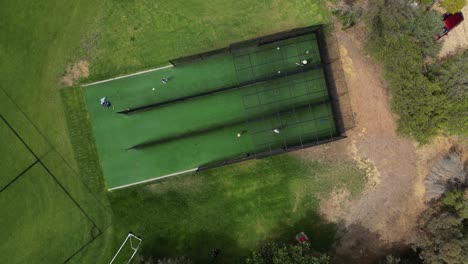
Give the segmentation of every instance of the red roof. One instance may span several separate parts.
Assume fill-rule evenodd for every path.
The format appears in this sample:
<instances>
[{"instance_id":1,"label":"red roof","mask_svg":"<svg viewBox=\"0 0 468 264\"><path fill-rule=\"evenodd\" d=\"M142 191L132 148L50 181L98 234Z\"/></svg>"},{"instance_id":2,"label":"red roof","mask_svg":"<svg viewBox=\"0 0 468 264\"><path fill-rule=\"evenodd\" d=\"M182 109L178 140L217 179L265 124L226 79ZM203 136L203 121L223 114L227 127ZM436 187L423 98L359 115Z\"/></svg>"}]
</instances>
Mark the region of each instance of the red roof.
<instances>
[{"instance_id":1,"label":"red roof","mask_svg":"<svg viewBox=\"0 0 468 264\"><path fill-rule=\"evenodd\" d=\"M445 27L448 31L449 31L460 23L464 20L463 14L461 12L457 12L459 13L452 14L446 17L445 21L444 19Z\"/></svg>"}]
</instances>

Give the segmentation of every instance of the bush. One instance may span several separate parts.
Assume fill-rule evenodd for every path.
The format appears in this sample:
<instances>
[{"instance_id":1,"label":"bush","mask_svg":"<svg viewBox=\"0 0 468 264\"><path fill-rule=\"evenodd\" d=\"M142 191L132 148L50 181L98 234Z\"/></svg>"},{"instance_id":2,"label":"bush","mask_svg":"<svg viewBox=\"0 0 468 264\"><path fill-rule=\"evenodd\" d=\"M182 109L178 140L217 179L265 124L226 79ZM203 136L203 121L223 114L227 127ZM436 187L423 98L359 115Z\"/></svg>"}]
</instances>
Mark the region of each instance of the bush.
<instances>
[{"instance_id":1,"label":"bush","mask_svg":"<svg viewBox=\"0 0 468 264\"><path fill-rule=\"evenodd\" d=\"M338 18L342 25L342 29L344 30L349 28L355 25L361 16L362 14L362 10L360 9L347 11L338 9L331 10L333 15Z\"/></svg>"},{"instance_id":2,"label":"bush","mask_svg":"<svg viewBox=\"0 0 468 264\"><path fill-rule=\"evenodd\" d=\"M468 219L466 213L466 209L468 201L466 195L461 191L447 192L441 202L434 205L435 208L431 208L425 211L421 219L420 232L417 237L416 242L412 247L419 252L419 256L426 263L445 263L449 264L462 263L468 259L468 238L465 234L465 224Z\"/></svg>"},{"instance_id":3,"label":"bush","mask_svg":"<svg viewBox=\"0 0 468 264\"><path fill-rule=\"evenodd\" d=\"M331 13L339 20L342 25L342 29L347 29L353 26L359 21L362 16L364 10L360 7L355 5L354 1L350 1L338 0L334 2L334 6L332 9Z\"/></svg>"},{"instance_id":4,"label":"bush","mask_svg":"<svg viewBox=\"0 0 468 264\"><path fill-rule=\"evenodd\" d=\"M150 256L149 258L146 258L142 256L140 256L132 263L147 264L193 264L193 262L189 259L185 257L165 258L160 259L156 259Z\"/></svg>"},{"instance_id":5,"label":"bush","mask_svg":"<svg viewBox=\"0 0 468 264\"><path fill-rule=\"evenodd\" d=\"M448 13L452 13L452 14L460 11L466 4L466 0L443 0L439 2L442 8L443 7Z\"/></svg>"},{"instance_id":6,"label":"bush","mask_svg":"<svg viewBox=\"0 0 468 264\"><path fill-rule=\"evenodd\" d=\"M441 159L437 162L428 175L425 181L426 193L426 200L429 201L440 198L447 190L452 190L461 187L467 181L466 176L467 172L468 172L464 165L461 154L453 148L450 152L440 158Z\"/></svg>"},{"instance_id":7,"label":"bush","mask_svg":"<svg viewBox=\"0 0 468 264\"><path fill-rule=\"evenodd\" d=\"M422 48L423 56L436 56L440 52L441 46L439 43L434 41L434 36L440 32L443 24L441 23L440 14L433 10L427 11L416 10L417 15L415 17L414 22L410 30L410 34L416 38L420 47Z\"/></svg>"},{"instance_id":8,"label":"bush","mask_svg":"<svg viewBox=\"0 0 468 264\"><path fill-rule=\"evenodd\" d=\"M448 99L447 102L448 111L445 127L448 133L460 135L468 135L468 75L466 74L468 71L468 51L466 51L461 54L457 54L450 57L441 62L437 62L430 67L428 76L431 81L439 84L442 88Z\"/></svg>"},{"instance_id":9,"label":"bush","mask_svg":"<svg viewBox=\"0 0 468 264\"><path fill-rule=\"evenodd\" d=\"M308 243L291 245L285 244L272 243L268 243L259 250L251 253L251 255L246 261L247 264L329 264L329 257L324 255L320 256L313 256Z\"/></svg>"},{"instance_id":10,"label":"bush","mask_svg":"<svg viewBox=\"0 0 468 264\"><path fill-rule=\"evenodd\" d=\"M440 49L440 45L432 40L440 25L440 20L435 12L420 9L408 8L408 4L403 1L391 1L377 0L370 7L367 19L369 37L366 44L367 51L384 66L384 78L389 82L392 99L392 108L398 115L398 131L402 134L413 138L422 143L426 143L443 130L452 134L468 134L468 101L464 99L466 94L468 62L468 54L452 62L452 58L434 67L425 64L426 58L436 55Z\"/></svg>"}]
</instances>

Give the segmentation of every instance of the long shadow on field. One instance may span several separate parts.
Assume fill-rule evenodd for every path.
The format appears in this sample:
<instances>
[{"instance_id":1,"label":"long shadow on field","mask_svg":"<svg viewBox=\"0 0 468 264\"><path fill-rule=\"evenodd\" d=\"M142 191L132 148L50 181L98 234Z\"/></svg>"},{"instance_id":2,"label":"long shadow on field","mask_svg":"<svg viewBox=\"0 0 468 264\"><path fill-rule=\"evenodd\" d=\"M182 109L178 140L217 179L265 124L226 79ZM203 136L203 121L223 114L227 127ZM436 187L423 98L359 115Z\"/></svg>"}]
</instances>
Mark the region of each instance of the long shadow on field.
<instances>
[{"instance_id":1,"label":"long shadow on field","mask_svg":"<svg viewBox=\"0 0 468 264\"><path fill-rule=\"evenodd\" d=\"M359 224L352 224L347 226L340 222L338 229L339 239L334 246L334 251L332 255L331 263L346 263L355 264L377 263L385 258L386 255L390 254L402 256L405 255L410 255L415 252L409 251L409 246L402 243L390 243L383 241L380 235ZM420 263L416 257L415 261L410 263Z\"/></svg>"},{"instance_id":2,"label":"long shadow on field","mask_svg":"<svg viewBox=\"0 0 468 264\"><path fill-rule=\"evenodd\" d=\"M191 259L196 263L241 263L255 248L246 248L239 244L235 238L237 234L231 232L231 229L224 232L201 231L193 234L187 234L184 238L176 237L159 236L150 242L145 242L155 246L141 253L146 256L153 256L153 259L184 256ZM300 232L304 232L309 236L312 248L316 251L326 253L330 250L335 238L336 228L335 224L323 222L315 212L309 211L303 218L296 222L289 224L284 221L280 221L277 227L272 230L269 239L259 241L256 248L260 248L264 243L275 242L293 244L299 243L295 239L296 234ZM212 256L213 249L218 249L221 251L215 260Z\"/></svg>"},{"instance_id":3,"label":"long shadow on field","mask_svg":"<svg viewBox=\"0 0 468 264\"><path fill-rule=\"evenodd\" d=\"M309 241L313 250L326 253L331 249L334 242L337 228L335 224L326 222L314 211L308 211L305 215L305 217L292 224L282 221L279 223L278 227L273 230L270 240L265 242L294 243L298 243L295 238L298 233L303 232L309 237Z\"/></svg>"},{"instance_id":4,"label":"long shadow on field","mask_svg":"<svg viewBox=\"0 0 468 264\"><path fill-rule=\"evenodd\" d=\"M208 231L202 231L192 234L188 234L182 239L179 237L157 237L150 243L156 247L150 252L143 252L143 255L151 256L155 259L185 256L196 263L234 263L239 256L240 255L246 255L249 251L240 247L236 241L231 235L227 229L225 233L219 233ZM213 255L213 250L218 249L219 253L215 258Z\"/></svg>"},{"instance_id":5,"label":"long shadow on field","mask_svg":"<svg viewBox=\"0 0 468 264\"><path fill-rule=\"evenodd\" d=\"M272 111L271 113L267 113L263 112L251 117L247 119L241 119L228 123L220 124L198 130L185 132L181 134L172 135L164 138L143 142L128 148L125 150L137 150L142 149L160 144L163 144L179 140L190 137L193 137L209 133L226 128L231 127L238 126L247 122L257 122L262 121L266 119L277 117L282 115L302 111L309 110L313 108L327 103L329 100L322 98L312 102L310 101L301 105L296 106L295 105L293 109L291 106L284 107L283 109Z\"/></svg>"}]
</instances>

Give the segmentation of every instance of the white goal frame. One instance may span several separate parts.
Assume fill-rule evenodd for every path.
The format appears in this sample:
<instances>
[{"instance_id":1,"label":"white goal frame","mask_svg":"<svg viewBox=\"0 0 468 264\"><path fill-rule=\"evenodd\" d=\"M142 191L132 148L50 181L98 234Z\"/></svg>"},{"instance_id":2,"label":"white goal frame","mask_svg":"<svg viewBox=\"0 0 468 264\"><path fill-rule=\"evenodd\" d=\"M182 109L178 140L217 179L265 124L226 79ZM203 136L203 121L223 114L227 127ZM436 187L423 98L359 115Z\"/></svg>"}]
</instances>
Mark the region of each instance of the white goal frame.
<instances>
[{"instance_id":1,"label":"white goal frame","mask_svg":"<svg viewBox=\"0 0 468 264\"><path fill-rule=\"evenodd\" d=\"M127 242L128 241L130 241L130 246L133 250L133 254L132 255L128 261L127 264L130 263L133 258L136 254L143 240L129 232L126 238L116 253L112 259L109 264L112 264L124 246ZM132 238L138 240L138 243L135 248L133 245Z\"/></svg>"}]
</instances>

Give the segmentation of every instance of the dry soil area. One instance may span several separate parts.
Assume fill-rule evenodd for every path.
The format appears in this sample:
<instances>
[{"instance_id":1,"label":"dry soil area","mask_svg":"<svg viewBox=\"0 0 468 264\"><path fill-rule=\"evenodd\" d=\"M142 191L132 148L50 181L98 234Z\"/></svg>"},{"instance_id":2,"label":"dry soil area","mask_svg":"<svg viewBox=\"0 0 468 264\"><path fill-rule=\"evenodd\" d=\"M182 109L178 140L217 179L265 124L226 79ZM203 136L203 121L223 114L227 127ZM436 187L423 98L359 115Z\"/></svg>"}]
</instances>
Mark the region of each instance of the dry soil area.
<instances>
[{"instance_id":1,"label":"dry soil area","mask_svg":"<svg viewBox=\"0 0 468 264\"><path fill-rule=\"evenodd\" d=\"M367 170L368 183L362 195L354 200L349 198L349 193L346 189L338 190L322 202L320 212L325 219L338 223L338 235L342 240L335 248L337 257L336 262L343 263L371 263L384 251L401 247L403 244L409 243L419 215L425 209L424 198L424 179L439 156L451 147L452 139L440 138L430 145L418 147L415 142L400 136L396 133L395 117L391 111L387 89L382 79L379 67L368 58L362 51L363 30L357 26L343 33L336 25L336 32L344 71L349 90L351 103L356 121L356 127L347 132L347 138L330 144L304 150L298 153L302 158L326 161L332 159L339 160L348 159L355 160L363 169Z\"/></svg>"},{"instance_id":2,"label":"dry soil area","mask_svg":"<svg viewBox=\"0 0 468 264\"><path fill-rule=\"evenodd\" d=\"M88 61L85 60L81 60L67 66L65 75L62 78L62 82L65 86L69 87L71 86L82 78L87 78L89 75L89 65Z\"/></svg>"}]
</instances>

